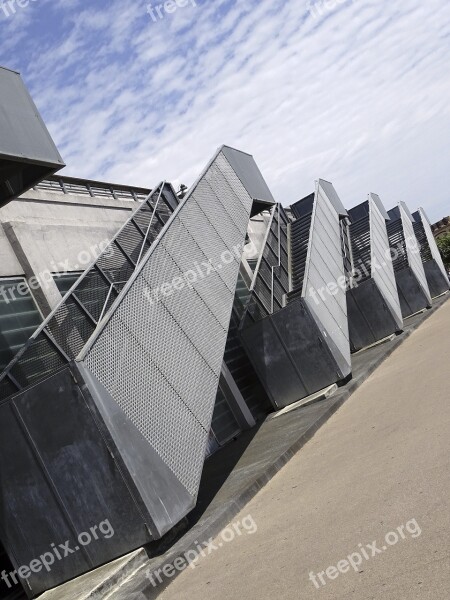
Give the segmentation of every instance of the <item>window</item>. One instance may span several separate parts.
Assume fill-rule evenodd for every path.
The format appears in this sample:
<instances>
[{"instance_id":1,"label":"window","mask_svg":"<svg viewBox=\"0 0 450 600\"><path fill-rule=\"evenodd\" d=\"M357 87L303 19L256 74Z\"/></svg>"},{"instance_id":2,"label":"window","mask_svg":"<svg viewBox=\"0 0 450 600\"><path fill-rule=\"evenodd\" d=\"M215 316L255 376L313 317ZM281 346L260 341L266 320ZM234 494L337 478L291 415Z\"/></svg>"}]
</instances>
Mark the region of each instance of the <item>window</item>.
<instances>
[{"instance_id":1,"label":"window","mask_svg":"<svg viewBox=\"0 0 450 600\"><path fill-rule=\"evenodd\" d=\"M42 317L35 303L27 284L23 278L16 278L14 279L0 279L0 374L43 321Z\"/></svg>"}]
</instances>

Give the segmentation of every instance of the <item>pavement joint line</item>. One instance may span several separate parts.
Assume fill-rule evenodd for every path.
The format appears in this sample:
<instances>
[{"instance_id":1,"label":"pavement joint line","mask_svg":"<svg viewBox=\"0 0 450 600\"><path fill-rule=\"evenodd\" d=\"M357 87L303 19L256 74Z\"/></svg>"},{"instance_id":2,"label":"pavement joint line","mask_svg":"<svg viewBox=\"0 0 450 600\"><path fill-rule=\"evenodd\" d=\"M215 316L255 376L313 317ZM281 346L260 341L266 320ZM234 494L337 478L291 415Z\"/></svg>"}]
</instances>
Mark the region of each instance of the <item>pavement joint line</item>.
<instances>
[{"instance_id":1,"label":"pavement joint line","mask_svg":"<svg viewBox=\"0 0 450 600\"><path fill-rule=\"evenodd\" d=\"M365 347L358 351L353 354L355 356L366 351L367 350L371 349L386 343L392 341L397 337L396 333L394 333L370 345ZM397 335L402 335L403 331L399 331Z\"/></svg>"},{"instance_id":2,"label":"pavement joint line","mask_svg":"<svg viewBox=\"0 0 450 600\"><path fill-rule=\"evenodd\" d=\"M185 536L177 542L172 552L167 551L160 556L160 560L156 562L157 557L149 557L149 561L154 560L154 564L145 563L136 570L133 577L147 569L153 573L173 563L175 559L182 556L189 550L195 548L198 540L205 540L216 537L302 448L312 439L317 432L338 410L401 345L436 312L449 300L450 294L437 305L425 311L420 320L407 328L391 342L392 344L383 355L372 360L360 375L351 380L345 386L338 389L334 400L326 410L301 434L299 438L274 461L266 467L265 471L239 492L213 515L208 518L206 523L196 523L191 529L187 530ZM127 577L117 585L117 579L109 589L107 580L86 596L83 600L103 600L106 596L99 596L98 593L106 593L107 598L111 600L128 600L129 596L120 596L122 585L132 579ZM135 590L136 600L153 600L176 579L180 572L176 570L174 575L170 579L164 578L162 583L150 588L151 584L148 579ZM370 350L366 347L364 351Z\"/></svg>"},{"instance_id":3,"label":"pavement joint line","mask_svg":"<svg viewBox=\"0 0 450 600\"><path fill-rule=\"evenodd\" d=\"M292 412L301 408L331 397L338 389L338 384L333 384L323 389L286 407L285 407L278 411L267 417L266 421L271 421L269 420L275 419L285 414Z\"/></svg>"}]
</instances>

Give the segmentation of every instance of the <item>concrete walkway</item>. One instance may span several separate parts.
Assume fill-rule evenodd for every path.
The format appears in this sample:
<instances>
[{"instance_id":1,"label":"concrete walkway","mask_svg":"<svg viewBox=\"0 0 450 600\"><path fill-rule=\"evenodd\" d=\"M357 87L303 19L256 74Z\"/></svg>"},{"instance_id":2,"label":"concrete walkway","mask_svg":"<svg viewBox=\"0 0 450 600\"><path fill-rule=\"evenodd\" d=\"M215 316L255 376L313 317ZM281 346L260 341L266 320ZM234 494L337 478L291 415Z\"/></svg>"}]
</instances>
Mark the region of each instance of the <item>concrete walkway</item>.
<instances>
[{"instance_id":1,"label":"concrete walkway","mask_svg":"<svg viewBox=\"0 0 450 600\"><path fill-rule=\"evenodd\" d=\"M450 481L450 305L448 301L400 346L287 465L258 494L234 520L234 541L224 541L220 535L205 553L211 553L183 572L158 596L163 600L205 598L209 600L306 599L403 600L422 599L439 600L450 597L450 518L449 503ZM251 535L253 520L259 529ZM231 528L224 537L231 539ZM355 568L348 564L350 555Z\"/></svg>"}]
</instances>

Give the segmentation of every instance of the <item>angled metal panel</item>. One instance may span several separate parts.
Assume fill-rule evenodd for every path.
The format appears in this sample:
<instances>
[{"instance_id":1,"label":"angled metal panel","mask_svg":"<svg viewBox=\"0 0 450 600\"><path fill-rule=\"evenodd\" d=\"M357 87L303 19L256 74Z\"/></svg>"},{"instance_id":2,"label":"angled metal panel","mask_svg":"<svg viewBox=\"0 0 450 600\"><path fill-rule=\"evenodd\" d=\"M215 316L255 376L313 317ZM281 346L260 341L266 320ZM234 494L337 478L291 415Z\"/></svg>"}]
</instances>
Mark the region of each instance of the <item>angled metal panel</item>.
<instances>
[{"instance_id":1,"label":"angled metal panel","mask_svg":"<svg viewBox=\"0 0 450 600\"><path fill-rule=\"evenodd\" d=\"M403 327L403 321L393 265L390 253L390 249L386 226L386 221L389 217L381 202L380 198L375 194L369 194L370 212L370 226L371 244L372 276L379 290L392 313L399 330Z\"/></svg>"},{"instance_id":2,"label":"angled metal panel","mask_svg":"<svg viewBox=\"0 0 450 600\"><path fill-rule=\"evenodd\" d=\"M341 236L339 214L336 210L336 202L329 197L331 183L324 186L321 179L316 186L316 196L310 236L310 245L304 282L302 296L319 326L331 340L338 351L336 358L342 372L347 376L351 371L351 362L345 285L337 285L331 294L327 286L345 280L345 273L342 253ZM334 192L333 197L338 195Z\"/></svg>"},{"instance_id":3,"label":"angled metal panel","mask_svg":"<svg viewBox=\"0 0 450 600\"><path fill-rule=\"evenodd\" d=\"M342 217L344 216L348 216L348 212L343 205L332 183L322 179L319 179L318 182L319 187L321 188L333 206L338 215Z\"/></svg>"},{"instance_id":4,"label":"angled metal panel","mask_svg":"<svg viewBox=\"0 0 450 600\"><path fill-rule=\"evenodd\" d=\"M420 207L417 212L413 215L416 221L421 223L423 227L428 245L432 258L436 263L444 278L448 283L448 278L447 271L444 265L441 254L439 250L434 236L432 232L429 220L423 208Z\"/></svg>"},{"instance_id":5,"label":"angled metal panel","mask_svg":"<svg viewBox=\"0 0 450 600\"><path fill-rule=\"evenodd\" d=\"M404 203L400 203L388 212L390 220L387 224L388 237L393 259L393 265L402 313L404 319L419 311L431 306L431 298L421 258L419 245L415 235L412 220L409 211Z\"/></svg>"},{"instance_id":6,"label":"angled metal panel","mask_svg":"<svg viewBox=\"0 0 450 600\"><path fill-rule=\"evenodd\" d=\"M420 249L414 232L412 215L404 202L400 202L399 206L405 238L406 250L410 267L429 303L431 305L432 301L431 296L426 278L424 269L420 254Z\"/></svg>"},{"instance_id":7,"label":"angled metal panel","mask_svg":"<svg viewBox=\"0 0 450 600\"><path fill-rule=\"evenodd\" d=\"M219 153L194 187L161 236L159 242L129 284L122 298L111 311L110 317L99 335L80 357L86 366L105 388L190 494L195 497L198 489L219 379L244 242L253 200L223 153ZM187 279L193 281L166 295L162 291L165 285ZM205 320L214 322L210 330L215 335L198 335ZM212 266L203 275L196 269L205 263ZM143 365L135 375L131 373L133 363ZM240 154L234 150L234 162L239 161ZM192 311L193 297L197 311ZM244 167L249 163L245 154ZM180 453L180 435L183 449Z\"/></svg>"},{"instance_id":8,"label":"angled metal panel","mask_svg":"<svg viewBox=\"0 0 450 600\"><path fill-rule=\"evenodd\" d=\"M0 66L0 207L21 194L41 180L65 166L63 161L19 74Z\"/></svg>"}]
</instances>

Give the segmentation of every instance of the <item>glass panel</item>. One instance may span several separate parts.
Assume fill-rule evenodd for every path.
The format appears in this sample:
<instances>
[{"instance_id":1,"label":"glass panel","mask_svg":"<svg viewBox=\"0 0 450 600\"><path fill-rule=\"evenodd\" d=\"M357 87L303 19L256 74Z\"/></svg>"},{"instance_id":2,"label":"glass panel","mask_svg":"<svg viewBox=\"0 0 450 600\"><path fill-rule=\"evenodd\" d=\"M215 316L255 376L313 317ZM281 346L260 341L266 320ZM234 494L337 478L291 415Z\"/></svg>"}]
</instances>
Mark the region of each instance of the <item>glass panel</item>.
<instances>
[{"instance_id":1,"label":"glass panel","mask_svg":"<svg viewBox=\"0 0 450 600\"><path fill-rule=\"evenodd\" d=\"M14 357L20 349L28 340L42 322L42 318L26 283L23 279L20 278L12 280L0 280L0 373L4 370L7 365Z\"/></svg>"}]
</instances>

